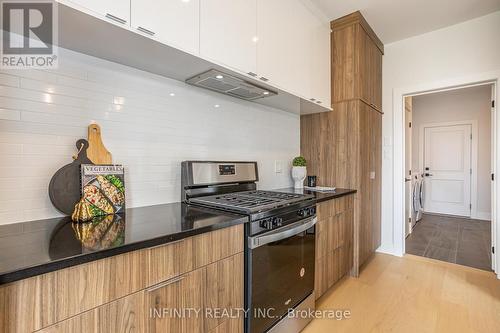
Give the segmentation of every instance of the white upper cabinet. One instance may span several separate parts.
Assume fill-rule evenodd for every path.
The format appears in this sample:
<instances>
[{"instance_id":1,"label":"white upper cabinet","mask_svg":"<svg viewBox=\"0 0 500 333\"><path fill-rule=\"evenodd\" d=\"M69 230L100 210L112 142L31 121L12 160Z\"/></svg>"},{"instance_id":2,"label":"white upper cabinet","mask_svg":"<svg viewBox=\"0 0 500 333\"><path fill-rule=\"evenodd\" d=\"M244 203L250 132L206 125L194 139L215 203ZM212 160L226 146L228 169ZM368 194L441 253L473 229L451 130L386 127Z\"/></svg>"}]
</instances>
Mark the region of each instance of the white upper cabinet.
<instances>
[{"instance_id":1,"label":"white upper cabinet","mask_svg":"<svg viewBox=\"0 0 500 333\"><path fill-rule=\"evenodd\" d=\"M130 24L130 0L64 0L58 2L70 4L73 3L95 14L102 15L108 18L108 19L117 23L128 25Z\"/></svg>"},{"instance_id":2,"label":"white upper cabinet","mask_svg":"<svg viewBox=\"0 0 500 333\"><path fill-rule=\"evenodd\" d=\"M155 54L147 54L147 44L142 44L145 49L137 50L134 42L125 45L121 52L135 51L138 56L134 56L128 61L131 65L157 73L164 72L178 79L182 80L193 74L192 70L200 71L219 66L224 67L233 74L248 75L280 91L281 97L269 99L271 104L283 108L293 108L299 104L309 109L303 112L317 112L331 107L330 86L330 27L313 13L303 0L55 0L61 3L90 15L88 19L103 19L121 26L129 31L134 31L130 35L116 33L117 38L140 38L137 34L145 36L165 45L165 56L148 63L147 57L154 59ZM103 58L117 57L116 51L98 48L90 53ZM317 104L288 102L297 97ZM97 32L106 35L108 24ZM179 56L177 62L168 60L171 55ZM185 55L172 49L179 49L191 55ZM70 10L65 17L75 12ZM79 19L75 19L75 24L80 24ZM111 41L114 36L105 36ZM174 69L163 70L170 67Z\"/></svg>"},{"instance_id":3,"label":"white upper cabinet","mask_svg":"<svg viewBox=\"0 0 500 333\"><path fill-rule=\"evenodd\" d=\"M310 64L311 68L310 72L311 76L311 91L309 99L314 102L325 107L331 108L331 64L330 29L329 24L318 20L317 25L313 33L313 44L311 52Z\"/></svg>"},{"instance_id":4,"label":"white upper cabinet","mask_svg":"<svg viewBox=\"0 0 500 333\"><path fill-rule=\"evenodd\" d=\"M199 0L131 0L131 27L144 34L152 37L161 42L195 55L199 55L199 32L200 28L199 23L199 11L200 5Z\"/></svg>"},{"instance_id":5,"label":"white upper cabinet","mask_svg":"<svg viewBox=\"0 0 500 333\"><path fill-rule=\"evenodd\" d=\"M312 46L312 32L316 18L299 0L257 0L257 26L259 40L257 44L257 69L259 76L282 89L305 98L311 95L310 82L311 78L310 69L310 54Z\"/></svg>"},{"instance_id":6,"label":"white upper cabinet","mask_svg":"<svg viewBox=\"0 0 500 333\"><path fill-rule=\"evenodd\" d=\"M257 69L256 59L257 29L257 0L200 0L200 55L205 58L216 62L224 66L246 74L251 73L256 73Z\"/></svg>"}]
</instances>

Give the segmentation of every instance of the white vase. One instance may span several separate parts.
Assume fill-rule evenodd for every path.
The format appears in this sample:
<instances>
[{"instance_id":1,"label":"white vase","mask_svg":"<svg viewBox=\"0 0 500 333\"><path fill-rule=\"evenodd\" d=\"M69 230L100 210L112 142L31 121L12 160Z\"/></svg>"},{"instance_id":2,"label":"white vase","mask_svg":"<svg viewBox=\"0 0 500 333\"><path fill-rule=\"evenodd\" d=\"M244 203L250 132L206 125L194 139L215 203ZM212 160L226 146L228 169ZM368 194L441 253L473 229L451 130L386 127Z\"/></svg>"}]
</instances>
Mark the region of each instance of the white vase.
<instances>
[{"instance_id":1,"label":"white vase","mask_svg":"<svg viewBox=\"0 0 500 333\"><path fill-rule=\"evenodd\" d=\"M292 169L292 178L294 182L294 188L297 189L303 189L304 185L304 179L306 178L307 170L306 172L306 167L302 166L293 166Z\"/></svg>"}]
</instances>

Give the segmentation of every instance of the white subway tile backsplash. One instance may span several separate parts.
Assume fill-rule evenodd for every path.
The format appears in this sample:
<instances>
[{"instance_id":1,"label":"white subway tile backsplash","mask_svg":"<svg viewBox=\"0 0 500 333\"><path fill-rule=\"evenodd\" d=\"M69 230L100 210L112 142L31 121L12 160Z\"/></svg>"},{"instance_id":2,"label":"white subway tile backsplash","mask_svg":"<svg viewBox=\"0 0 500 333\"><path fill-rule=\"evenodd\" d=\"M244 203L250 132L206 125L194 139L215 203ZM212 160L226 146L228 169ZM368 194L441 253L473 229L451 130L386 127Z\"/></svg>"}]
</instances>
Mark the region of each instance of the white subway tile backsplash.
<instances>
[{"instance_id":1,"label":"white subway tile backsplash","mask_svg":"<svg viewBox=\"0 0 500 333\"><path fill-rule=\"evenodd\" d=\"M3 158L3 156L12 155L17 155L22 154L23 148L22 144L0 143L0 154ZM1 173L0 175L1 177Z\"/></svg>"},{"instance_id":2,"label":"white subway tile backsplash","mask_svg":"<svg viewBox=\"0 0 500 333\"><path fill-rule=\"evenodd\" d=\"M0 119L7 120L20 120L21 116L21 115L20 111L14 110L4 109L0 109Z\"/></svg>"},{"instance_id":3,"label":"white subway tile backsplash","mask_svg":"<svg viewBox=\"0 0 500 333\"><path fill-rule=\"evenodd\" d=\"M18 87L19 85L19 78L16 76L9 75L3 74L0 73L0 85L10 86L14 87Z\"/></svg>"},{"instance_id":4,"label":"white subway tile backsplash","mask_svg":"<svg viewBox=\"0 0 500 333\"><path fill-rule=\"evenodd\" d=\"M104 143L113 155L114 162L125 165L127 206L134 207L180 201L180 162L187 159L232 160L255 160L259 162L260 188L267 189L291 186L289 172L274 174L274 159L289 161L300 152L300 120L298 115L217 94L162 77L66 50L60 50L58 70L5 70L0 73L0 224L62 216L51 204L47 192L49 180L59 168L71 162L76 149L75 144L78 139L87 137L87 126L94 121L101 125Z\"/></svg>"}]
</instances>

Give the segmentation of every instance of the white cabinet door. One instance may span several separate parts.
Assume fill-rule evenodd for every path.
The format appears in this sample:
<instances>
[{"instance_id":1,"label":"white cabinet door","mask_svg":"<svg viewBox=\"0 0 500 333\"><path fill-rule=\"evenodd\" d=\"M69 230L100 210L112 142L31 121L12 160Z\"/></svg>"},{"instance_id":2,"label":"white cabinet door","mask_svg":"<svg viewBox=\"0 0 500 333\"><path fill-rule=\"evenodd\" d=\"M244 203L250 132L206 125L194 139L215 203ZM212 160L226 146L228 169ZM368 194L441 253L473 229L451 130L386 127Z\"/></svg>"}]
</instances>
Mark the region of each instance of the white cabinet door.
<instances>
[{"instance_id":1,"label":"white cabinet door","mask_svg":"<svg viewBox=\"0 0 500 333\"><path fill-rule=\"evenodd\" d=\"M131 19L132 27L147 35L151 35L156 39L161 42L195 55L199 54L199 0L131 0Z\"/></svg>"},{"instance_id":2,"label":"white cabinet door","mask_svg":"<svg viewBox=\"0 0 500 333\"><path fill-rule=\"evenodd\" d=\"M313 43L311 55L311 82L311 93L310 100L325 107L331 107L331 59L330 36L330 28L327 22L321 22L318 18L317 24L313 32Z\"/></svg>"},{"instance_id":3,"label":"white cabinet door","mask_svg":"<svg viewBox=\"0 0 500 333\"><path fill-rule=\"evenodd\" d=\"M72 0L68 1L60 1L65 4L67 3L70 7L72 3L80 6L85 9L89 10L91 12L105 16L109 19L118 23L126 24L130 24L130 0Z\"/></svg>"},{"instance_id":4,"label":"white cabinet door","mask_svg":"<svg viewBox=\"0 0 500 333\"><path fill-rule=\"evenodd\" d=\"M256 73L256 53L257 33L256 20L257 0L201 0L200 7L200 55L223 65L244 73Z\"/></svg>"},{"instance_id":5,"label":"white cabinet door","mask_svg":"<svg viewBox=\"0 0 500 333\"><path fill-rule=\"evenodd\" d=\"M312 42L311 37L311 32L313 28L313 14L298 0L257 0L257 27L259 40L257 44L257 71L260 76L282 89L305 98L310 95L310 56Z\"/></svg>"}]
</instances>

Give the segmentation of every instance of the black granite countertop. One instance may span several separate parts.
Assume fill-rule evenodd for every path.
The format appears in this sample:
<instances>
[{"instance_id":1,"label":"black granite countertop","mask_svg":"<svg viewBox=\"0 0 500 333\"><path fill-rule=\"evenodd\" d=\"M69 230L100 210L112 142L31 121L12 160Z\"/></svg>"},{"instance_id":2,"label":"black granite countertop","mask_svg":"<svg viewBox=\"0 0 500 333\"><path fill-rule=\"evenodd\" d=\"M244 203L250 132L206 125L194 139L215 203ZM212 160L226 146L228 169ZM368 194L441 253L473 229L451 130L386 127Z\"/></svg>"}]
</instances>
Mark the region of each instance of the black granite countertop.
<instances>
[{"instance_id":1,"label":"black granite countertop","mask_svg":"<svg viewBox=\"0 0 500 333\"><path fill-rule=\"evenodd\" d=\"M164 244L184 238L211 231L247 222L248 217L231 213L192 206L180 202L161 205L127 209L126 214L106 217L92 223L79 224L73 223L69 217L58 218L10 224L0 226L0 285L119 254ZM290 188L274 190L289 193L313 194L317 203L355 193L357 190L341 189L326 193Z\"/></svg>"},{"instance_id":2,"label":"black granite countertop","mask_svg":"<svg viewBox=\"0 0 500 333\"><path fill-rule=\"evenodd\" d=\"M207 209L194 207L181 203L173 203L161 205L137 208L127 209L126 214L113 216L92 223L80 224L73 224L69 217L49 219L4 225L0 225L0 285L76 265L131 251L163 244L199 234L247 222L249 218L245 216Z\"/></svg>"},{"instance_id":3,"label":"black granite countertop","mask_svg":"<svg viewBox=\"0 0 500 333\"><path fill-rule=\"evenodd\" d=\"M324 192L312 191L305 189L284 188L282 189L276 189L275 191L290 193L306 194L310 194L314 195L316 203L318 203L330 200L348 195L356 193L357 191L353 189L338 188L334 191L328 192Z\"/></svg>"}]
</instances>

